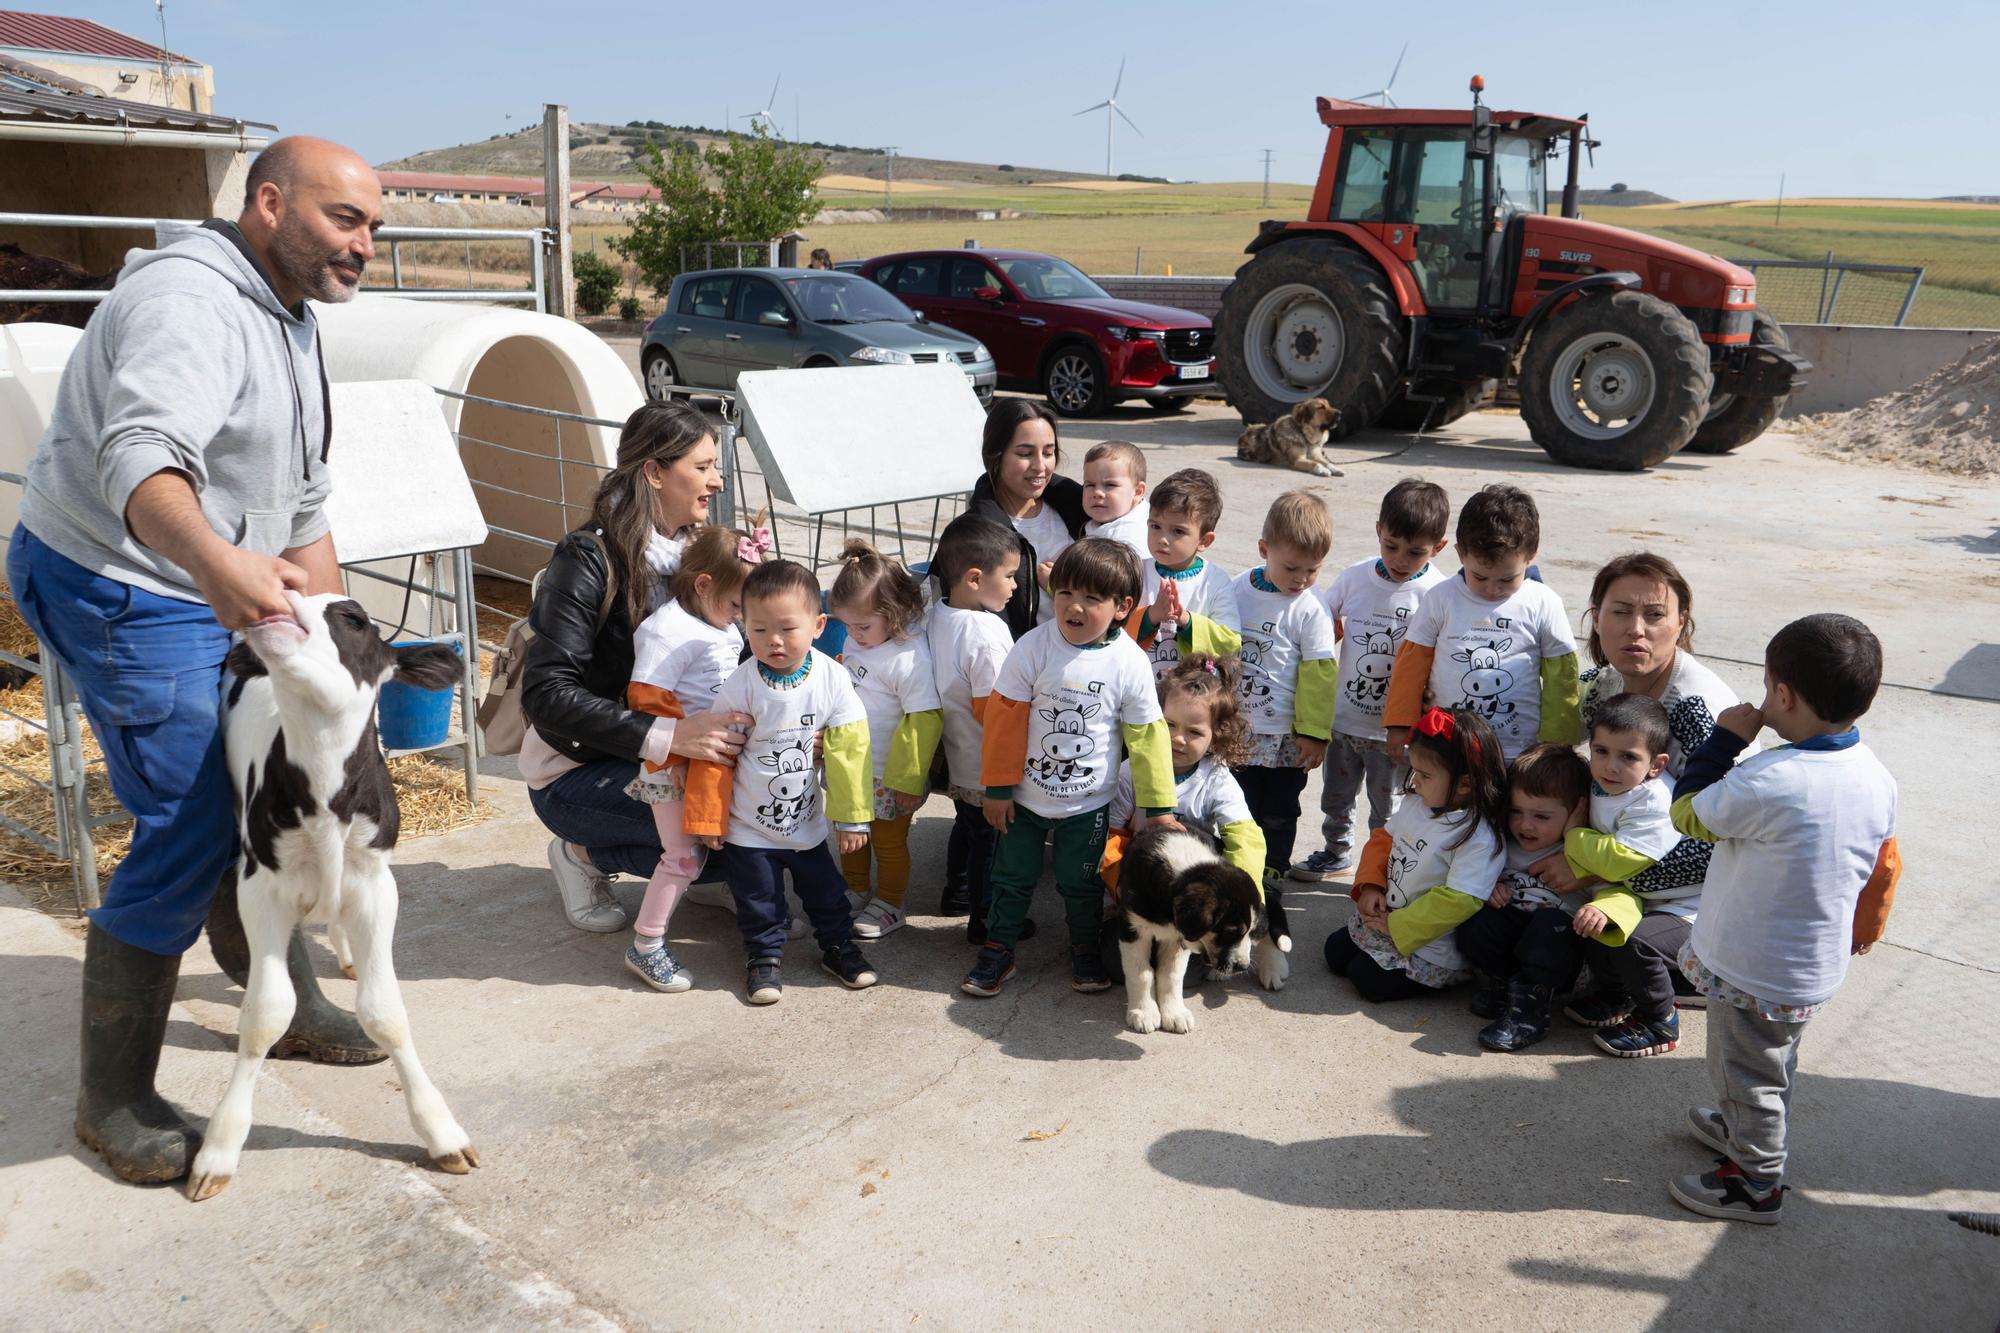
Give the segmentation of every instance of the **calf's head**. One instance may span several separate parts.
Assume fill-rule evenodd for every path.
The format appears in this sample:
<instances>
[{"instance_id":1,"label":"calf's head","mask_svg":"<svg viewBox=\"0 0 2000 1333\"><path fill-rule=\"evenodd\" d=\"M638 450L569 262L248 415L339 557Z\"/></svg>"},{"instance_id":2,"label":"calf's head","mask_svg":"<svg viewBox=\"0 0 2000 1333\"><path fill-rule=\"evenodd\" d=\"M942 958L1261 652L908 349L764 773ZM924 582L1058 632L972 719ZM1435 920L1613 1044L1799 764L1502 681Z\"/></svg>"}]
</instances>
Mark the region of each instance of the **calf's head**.
<instances>
[{"instance_id":1,"label":"calf's head","mask_svg":"<svg viewBox=\"0 0 2000 1333\"><path fill-rule=\"evenodd\" d=\"M270 678L281 716L306 707L325 717L371 712L381 684L393 678L423 690L447 689L461 680L460 658L447 645L429 644L396 648L383 641L366 612L354 600L334 593L308 596L287 592L290 614L269 617L248 627L244 641L231 650L227 667L239 677L262 675Z\"/></svg>"}]
</instances>

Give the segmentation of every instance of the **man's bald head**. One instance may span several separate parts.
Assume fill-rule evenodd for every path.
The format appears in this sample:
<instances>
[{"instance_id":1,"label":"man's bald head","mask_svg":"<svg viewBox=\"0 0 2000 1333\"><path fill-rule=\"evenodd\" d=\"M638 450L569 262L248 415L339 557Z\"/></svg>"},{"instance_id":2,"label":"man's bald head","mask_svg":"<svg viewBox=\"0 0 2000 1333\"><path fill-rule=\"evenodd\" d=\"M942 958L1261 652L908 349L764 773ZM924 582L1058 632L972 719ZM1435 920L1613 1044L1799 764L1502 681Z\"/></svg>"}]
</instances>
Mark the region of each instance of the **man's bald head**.
<instances>
[{"instance_id":1,"label":"man's bald head","mask_svg":"<svg viewBox=\"0 0 2000 1333\"><path fill-rule=\"evenodd\" d=\"M373 257L373 230L381 225L381 187L375 173L360 156L342 145L309 136L289 136L273 142L254 159L247 178L245 205L238 224L245 237L271 270L281 299L289 306L302 296L335 303L352 297L368 260Z\"/></svg>"}]
</instances>

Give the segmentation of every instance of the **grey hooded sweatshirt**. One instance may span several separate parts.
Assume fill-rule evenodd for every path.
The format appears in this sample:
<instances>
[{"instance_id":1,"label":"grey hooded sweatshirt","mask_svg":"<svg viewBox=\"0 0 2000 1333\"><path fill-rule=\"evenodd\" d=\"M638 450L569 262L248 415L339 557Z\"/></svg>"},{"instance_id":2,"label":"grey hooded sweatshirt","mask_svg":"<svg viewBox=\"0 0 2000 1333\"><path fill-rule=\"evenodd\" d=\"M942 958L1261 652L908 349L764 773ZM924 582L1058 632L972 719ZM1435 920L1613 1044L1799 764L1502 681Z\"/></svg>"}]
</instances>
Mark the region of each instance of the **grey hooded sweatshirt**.
<instances>
[{"instance_id":1,"label":"grey hooded sweatshirt","mask_svg":"<svg viewBox=\"0 0 2000 1333\"><path fill-rule=\"evenodd\" d=\"M60 555L101 575L171 598L204 601L186 570L139 543L126 527L126 508L135 487L163 469L187 475L212 530L234 545L272 556L325 535L330 406L315 320L303 301L296 314L282 307L260 265L231 223L158 225L159 249L132 250L112 292L100 305L64 370L51 421L28 466L20 522Z\"/></svg>"}]
</instances>

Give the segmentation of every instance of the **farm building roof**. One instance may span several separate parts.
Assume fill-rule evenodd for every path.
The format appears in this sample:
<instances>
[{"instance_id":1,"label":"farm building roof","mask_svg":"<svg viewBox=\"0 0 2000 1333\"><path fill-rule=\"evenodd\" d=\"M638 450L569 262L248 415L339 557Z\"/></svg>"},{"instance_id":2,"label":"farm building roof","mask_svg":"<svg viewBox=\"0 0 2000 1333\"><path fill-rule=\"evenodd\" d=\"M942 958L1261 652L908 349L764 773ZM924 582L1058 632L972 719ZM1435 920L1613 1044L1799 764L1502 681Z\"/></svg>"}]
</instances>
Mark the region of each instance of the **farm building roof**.
<instances>
[{"instance_id":1,"label":"farm building roof","mask_svg":"<svg viewBox=\"0 0 2000 1333\"><path fill-rule=\"evenodd\" d=\"M253 132L276 130L271 124L104 96L22 62L0 60L0 132L10 125L34 124L77 127L84 130L108 128L170 130L236 140L241 147L245 139L262 140L264 135Z\"/></svg>"},{"instance_id":2,"label":"farm building roof","mask_svg":"<svg viewBox=\"0 0 2000 1333\"><path fill-rule=\"evenodd\" d=\"M157 62L164 55L170 61L183 64L198 63L90 20L25 12L0 10L0 47L99 56Z\"/></svg>"},{"instance_id":3,"label":"farm building roof","mask_svg":"<svg viewBox=\"0 0 2000 1333\"><path fill-rule=\"evenodd\" d=\"M384 189L406 189L424 192L451 193L506 194L540 198L544 191L544 182L538 178L460 175L440 173L382 170L377 174ZM601 183L572 180L571 195L573 200L589 197L606 197L618 199L646 199L658 197L658 191L649 184L632 182L620 183Z\"/></svg>"}]
</instances>

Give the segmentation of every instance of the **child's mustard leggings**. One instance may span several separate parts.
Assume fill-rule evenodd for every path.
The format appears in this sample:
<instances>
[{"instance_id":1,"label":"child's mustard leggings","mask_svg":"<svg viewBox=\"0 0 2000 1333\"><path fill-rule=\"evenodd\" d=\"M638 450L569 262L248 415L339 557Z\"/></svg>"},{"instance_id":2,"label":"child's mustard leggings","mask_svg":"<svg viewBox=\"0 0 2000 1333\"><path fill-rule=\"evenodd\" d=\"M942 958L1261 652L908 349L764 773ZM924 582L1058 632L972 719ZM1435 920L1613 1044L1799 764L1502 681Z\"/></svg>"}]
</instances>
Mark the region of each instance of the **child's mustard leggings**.
<instances>
[{"instance_id":1,"label":"child's mustard leggings","mask_svg":"<svg viewBox=\"0 0 2000 1333\"><path fill-rule=\"evenodd\" d=\"M851 891L865 897L870 893L870 856L872 851L876 869L875 895L900 911L903 905L910 876L908 841L913 812L890 819L877 819L872 822L868 844L855 852L841 855L841 869Z\"/></svg>"}]
</instances>

